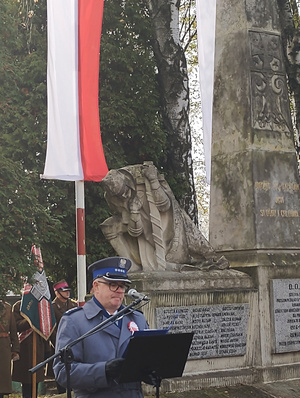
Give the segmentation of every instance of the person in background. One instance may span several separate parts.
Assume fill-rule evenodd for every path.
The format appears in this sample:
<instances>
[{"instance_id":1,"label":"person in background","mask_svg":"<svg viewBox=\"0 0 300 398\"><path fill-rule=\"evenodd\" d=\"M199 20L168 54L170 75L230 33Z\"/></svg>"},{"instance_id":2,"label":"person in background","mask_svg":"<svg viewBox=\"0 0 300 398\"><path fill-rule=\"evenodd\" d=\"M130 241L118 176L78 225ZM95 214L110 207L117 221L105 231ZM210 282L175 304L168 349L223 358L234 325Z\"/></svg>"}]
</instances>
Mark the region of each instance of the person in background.
<instances>
[{"instance_id":1,"label":"person in background","mask_svg":"<svg viewBox=\"0 0 300 398\"><path fill-rule=\"evenodd\" d=\"M11 393L12 391L11 363L12 359L14 361L19 359L19 355L20 347L17 332L16 326L15 319L12 313L12 309L11 305L3 300L0 300L0 351L1 355L0 368L0 398Z\"/></svg>"},{"instance_id":2,"label":"person in background","mask_svg":"<svg viewBox=\"0 0 300 398\"><path fill-rule=\"evenodd\" d=\"M20 343L20 359L14 363L12 376L12 380L22 384L22 398L32 398L32 375L29 371L33 366L33 333L35 333L26 319L20 314L21 300L18 300L13 307L13 311ZM49 343L38 334L36 336L36 362L37 364L43 361L49 354ZM38 383L44 381L44 369L40 368L36 373L36 391L38 391Z\"/></svg>"},{"instance_id":3,"label":"person in background","mask_svg":"<svg viewBox=\"0 0 300 398\"><path fill-rule=\"evenodd\" d=\"M54 330L51 336L51 340L55 348L55 343L58 326L62 316L68 310L77 307L78 305L76 301L70 298L71 289L68 284L65 280L61 280L53 285L54 292L56 297L52 302L54 312L56 321L56 325Z\"/></svg>"},{"instance_id":4,"label":"person in background","mask_svg":"<svg viewBox=\"0 0 300 398\"><path fill-rule=\"evenodd\" d=\"M78 306L77 301L70 299L70 294L71 290L68 284L65 280L61 280L53 285L53 288L56 296L52 303L56 321L56 325L51 335L50 340L55 349L57 329L62 316L67 311ZM63 393L67 390L56 382L58 395Z\"/></svg>"},{"instance_id":5,"label":"person in background","mask_svg":"<svg viewBox=\"0 0 300 398\"><path fill-rule=\"evenodd\" d=\"M142 398L143 395L140 382L119 384L117 380L124 360L122 357L127 347L134 330L141 330L148 329L148 325L144 316L140 311L135 310L128 313L121 319L111 324L102 330L86 338L71 348L74 356L70 371L70 386L74 392L74 397L96 398L100 397L111 398L121 397L126 398ZM124 299L125 293L131 282L126 274L131 266L131 260L120 257L112 257L97 261L89 266L89 270L93 275L93 297L82 306L64 313L59 325L56 342L56 353L68 344L81 336L123 308L122 303ZM55 357L53 368L57 380L62 386L67 387L67 378L65 366L60 357Z\"/></svg>"}]
</instances>

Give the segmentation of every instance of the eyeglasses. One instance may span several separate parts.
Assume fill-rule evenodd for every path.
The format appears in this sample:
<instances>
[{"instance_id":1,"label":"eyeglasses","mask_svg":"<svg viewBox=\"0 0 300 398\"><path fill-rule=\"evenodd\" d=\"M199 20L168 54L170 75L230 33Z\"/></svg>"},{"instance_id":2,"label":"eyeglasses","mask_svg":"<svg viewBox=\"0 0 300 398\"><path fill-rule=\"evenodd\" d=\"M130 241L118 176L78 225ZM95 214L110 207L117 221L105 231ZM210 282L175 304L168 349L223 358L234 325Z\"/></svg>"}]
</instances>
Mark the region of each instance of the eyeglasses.
<instances>
[{"instance_id":1,"label":"eyeglasses","mask_svg":"<svg viewBox=\"0 0 300 398\"><path fill-rule=\"evenodd\" d=\"M108 285L110 291L115 292L119 290L119 288L121 292L125 292L126 291L128 287L127 286L123 284L119 284L114 282L106 282L98 281L96 282Z\"/></svg>"}]
</instances>

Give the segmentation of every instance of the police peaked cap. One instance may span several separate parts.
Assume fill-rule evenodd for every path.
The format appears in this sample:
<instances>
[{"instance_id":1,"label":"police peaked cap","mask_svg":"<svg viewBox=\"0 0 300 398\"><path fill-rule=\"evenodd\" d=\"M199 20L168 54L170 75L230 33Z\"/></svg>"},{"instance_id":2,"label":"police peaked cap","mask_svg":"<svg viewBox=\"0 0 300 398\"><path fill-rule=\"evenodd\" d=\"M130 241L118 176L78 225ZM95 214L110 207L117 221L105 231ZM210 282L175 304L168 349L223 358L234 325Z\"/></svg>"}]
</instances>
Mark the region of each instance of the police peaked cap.
<instances>
[{"instance_id":1,"label":"police peaked cap","mask_svg":"<svg viewBox=\"0 0 300 398\"><path fill-rule=\"evenodd\" d=\"M131 266L131 262L129 259L122 257L109 257L95 262L88 267L88 271L92 272L93 280L99 277L101 277L111 282L116 281L130 283L132 282L128 279L127 272Z\"/></svg>"}]
</instances>

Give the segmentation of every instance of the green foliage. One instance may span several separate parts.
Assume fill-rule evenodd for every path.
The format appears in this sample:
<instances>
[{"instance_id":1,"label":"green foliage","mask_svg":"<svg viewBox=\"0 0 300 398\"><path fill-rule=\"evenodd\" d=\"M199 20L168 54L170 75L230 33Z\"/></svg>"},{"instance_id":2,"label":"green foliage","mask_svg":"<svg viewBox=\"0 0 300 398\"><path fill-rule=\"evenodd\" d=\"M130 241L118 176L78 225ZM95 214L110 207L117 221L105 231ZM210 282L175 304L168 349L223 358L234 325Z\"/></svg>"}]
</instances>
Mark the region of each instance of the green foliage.
<instances>
[{"instance_id":1,"label":"green foliage","mask_svg":"<svg viewBox=\"0 0 300 398\"><path fill-rule=\"evenodd\" d=\"M9 234L5 231L5 240L2 241L3 247L0 259L0 266L6 268L14 266L18 268L20 273L14 272L15 277L13 281L18 287L21 282L19 274L30 274L28 259L32 243L40 245L47 273L54 278L67 277L70 283L76 279L75 233L74 184L41 180L40 175L43 171L46 146L46 124L47 120L46 97L46 1L24 2L5 0L0 5L0 38L6 37L6 46L0 46L0 133L2 186L3 201L0 214L1 220L0 228L6 231L7 227L3 220L7 219L7 211L10 215ZM13 205L6 207L13 197ZM9 253L9 247L14 247L13 253ZM66 272L66 264L73 264L69 268ZM15 195L20 192L17 201ZM16 185L19 180L20 186Z\"/></svg>"},{"instance_id":2,"label":"green foliage","mask_svg":"<svg viewBox=\"0 0 300 398\"><path fill-rule=\"evenodd\" d=\"M180 39L183 45L186 56L190 65L197 66L198 62L197 51L197 37L196 4L196 0L183 0L180 5Z\"/></svg>"},{"instance_id":3,"label":"green foliage","mask_svg":"<svg viewBox=\"0 0 300 398\"><path fill-rule=\"evenodd\" d=\"M0 45L0 160L1 172L0 189L1 193L0 218L0 270L3 276L0 280L0 296L8 289L19 290L22 284L21 275L30 276L33 270L29 260L32 243L40 245L47 275L52 281L64 278L76 289L76 240L74 183L70 182L40 179L44 167L47 137L47 89L46 85L47 49L46 0L0 0L0 39L5 45ZM143 0L127 0L120 2L105 0L101 45L99 109L104 150L109 168L117 168L150 160L168 177L169 172L166 157L168 146L160 112L161 108L157 71L151 45L152 35L149 18ZM100 224L111 214L105 201L101 183L85 182L86 217L86 240L87 264L106 256L116 254L101 232Z\"/></svg>"},{"instance_id":4,"label":"green foliage","mask_svg":"<svg viewBox=\"0 0 300 398\"><path fill-rule=\"evenodd\" d=\"M290 106L294 127L294 143L297 157L299 163L300 153L300 93L299 72L300 68L299 61L299 40L300 36L299 19L300 21L299 12L299 2L294 0L277 0L279 11L279 16L282 32L281 32L283 47L285 55L284 60L287 74L290 102Z\"/></svg>"},{"instance_id":5,"label":"green foliage","mask_svg":"<svg viewBox=\"0 0 300 398\"><path fill-rule=\"evenodd\" d=\"M30 277L33 270L29 262L32 243L40 244L40 235L37 231L47 230L47 235L49 239L56 234L56 229L61 226L59 220L53 220L50 216L49 212L39 203L32 181L32 175L29 173L24 173L23 168L18 163L4 157L2 149L0 151L0 260L0 269L1 273L0 286L0 297L3 297L7 290L18 292L24 283L22 277Z\"/></svg>"},{"instance_id":6,"label":"green foliage","mask_svg":"<svg viewBox=\"0 0 300 398\"><path fill-rule=\"evenodd\" d=\"M164 150L166 146L166 135L163 129L160 113L159 89L156 74L156 67L151 45L151 26L143 0L127 0L123 2L116 2L112 0L107 0L105 4L101 43L100 68L100 110L101 128L107 161L109 168L116 168L131 164L141 163L145 160L151 160L158 166L163 166L164 156Z\"/></svg>"}]
</instances>

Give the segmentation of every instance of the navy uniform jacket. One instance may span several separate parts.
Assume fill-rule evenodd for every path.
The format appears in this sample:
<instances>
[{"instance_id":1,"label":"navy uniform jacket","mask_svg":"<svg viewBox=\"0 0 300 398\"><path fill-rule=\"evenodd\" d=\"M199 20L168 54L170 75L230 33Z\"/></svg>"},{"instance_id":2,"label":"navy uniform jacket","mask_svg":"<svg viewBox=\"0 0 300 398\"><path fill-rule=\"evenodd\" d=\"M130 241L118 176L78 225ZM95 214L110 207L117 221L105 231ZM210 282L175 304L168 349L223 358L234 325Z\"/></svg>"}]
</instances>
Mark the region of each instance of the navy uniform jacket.
<instances>
[{"instance_id":1,"label":"navy uniform jacket","mask_svg":"<svg viewBox=\"0 0 300 398\"><path fill-rule=\"evenodd\" d=\"M143 314L137 311L135 311L122 319L121 330L117 325L113 324L98 332L84 339L72 347L72 351L74 356L74 360L71 365L70 378L70 384L76 398L82 397L87 398L96 398L100 397L111 398L142 398L143 396L140 383L130 383L118 385L112 382L109 384L106 378L105 369L105 365L108 360L122 357L131 337L132 333L129 329L129 322L135 322L140 330L148 329L148 325ZM66 345L84 334L106 319L103 314L103 310L91 299L85 305L66 312L61 319L58 330L56 342L56 352ZM53 369L57 382L67 388L65 366L58 357L54 359Z\"/></svg>"}]
</instances>

